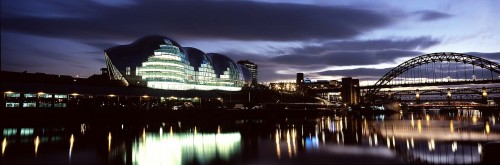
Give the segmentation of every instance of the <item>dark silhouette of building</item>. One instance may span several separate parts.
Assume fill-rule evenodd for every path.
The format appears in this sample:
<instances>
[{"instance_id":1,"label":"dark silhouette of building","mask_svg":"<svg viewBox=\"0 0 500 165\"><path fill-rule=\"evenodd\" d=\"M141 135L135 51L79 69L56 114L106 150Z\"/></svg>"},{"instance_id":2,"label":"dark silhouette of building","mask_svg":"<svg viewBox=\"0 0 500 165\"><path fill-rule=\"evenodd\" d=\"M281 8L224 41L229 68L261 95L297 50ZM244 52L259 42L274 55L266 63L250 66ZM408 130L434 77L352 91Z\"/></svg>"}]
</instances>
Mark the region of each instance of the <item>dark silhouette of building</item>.
<instances>
[{"instance_id":1,"label":"dark silhouette of building","mask_svg":"<svg viewBox=\"0 0 500 165\"><path fill-rule=\"evenodd\" d=\"M300 86L301 85L304 83L304 74L302 73L297 73L296 80L296 84Z\"/></svg>"},{"instance_id":2,"label":"dark silhouette of building","mask_svg":"<svg viewBox=\"0 0 500 165\"><path fill-rule=\"evenodd\" d=\"M353 79L350 77L346 77L348 78L342 78L342 83L341 94L343 102L348 105L354 105L359 103L360 99L359 80L360 79Z\"/></svg>"}]
</instances>

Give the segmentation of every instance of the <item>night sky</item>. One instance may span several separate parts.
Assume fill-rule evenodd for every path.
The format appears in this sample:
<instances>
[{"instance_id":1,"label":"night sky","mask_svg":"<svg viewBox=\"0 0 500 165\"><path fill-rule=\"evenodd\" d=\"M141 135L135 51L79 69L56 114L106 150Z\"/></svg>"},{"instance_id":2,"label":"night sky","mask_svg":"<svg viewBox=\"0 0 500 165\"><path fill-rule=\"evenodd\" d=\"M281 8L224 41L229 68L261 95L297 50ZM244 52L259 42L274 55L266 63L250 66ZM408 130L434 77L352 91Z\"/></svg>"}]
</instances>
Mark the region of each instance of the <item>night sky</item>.
<instances>
[{"instance_id":1,"label":"night sky","mask_svg":"<svg viewBox=\"0 0 500 165\"><path fill-rule=\"evenodd\" d=\"M368 80L375 80L400 63L419 55L436 52L457 52L480 56L499 63L500 56L500 1L496 0L426 0L379 0L375 1L369 0L308 0L300 1L278 0L242 1L214 1L192 0L176 1L154 0L1 0L1 70L23 72L24 71L87 77L105 67L103 50L116 45L128 44L144 36L151 35L161 35L172 38L185 47L195 47L207 53L214 52L227 55L236 61L246 59L253 61L259 65L259 82L265 82L295 79L296 72L304 72L306 77L318 79L337 79L347 76Z\"/></svg>"}]
</instances>

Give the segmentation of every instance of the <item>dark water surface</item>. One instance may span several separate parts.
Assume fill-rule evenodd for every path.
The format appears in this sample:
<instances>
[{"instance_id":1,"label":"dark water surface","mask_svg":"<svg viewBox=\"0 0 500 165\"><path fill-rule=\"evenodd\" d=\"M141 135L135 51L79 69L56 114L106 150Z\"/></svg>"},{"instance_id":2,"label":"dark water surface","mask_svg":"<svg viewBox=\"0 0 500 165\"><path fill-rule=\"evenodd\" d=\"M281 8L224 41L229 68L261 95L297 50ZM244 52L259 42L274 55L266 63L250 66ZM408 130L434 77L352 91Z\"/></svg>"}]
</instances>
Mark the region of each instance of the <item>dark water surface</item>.
<instances>
[{"instance_id":1,"label":"dark water surface","mask_svg":"<svg viewBox=\"0 0 500 165\"><path fill-rule=\"evenodd\" d=\"M481 162L482 147L488 142L500 141L499 115L485 115L472 110L467 114L439 114L432 112L425 114L402 113L404 114L369 116L325 116L317 118L288 118L269 120L196 121L190 120L156 122L152 123L143 122L129 123L83 123L71 125L29 126L18 127L14 126L2 126L2 149L1 164L168 164L389 164L435 163L446 164L476 164Z\"/></svg>"}]
</instances>

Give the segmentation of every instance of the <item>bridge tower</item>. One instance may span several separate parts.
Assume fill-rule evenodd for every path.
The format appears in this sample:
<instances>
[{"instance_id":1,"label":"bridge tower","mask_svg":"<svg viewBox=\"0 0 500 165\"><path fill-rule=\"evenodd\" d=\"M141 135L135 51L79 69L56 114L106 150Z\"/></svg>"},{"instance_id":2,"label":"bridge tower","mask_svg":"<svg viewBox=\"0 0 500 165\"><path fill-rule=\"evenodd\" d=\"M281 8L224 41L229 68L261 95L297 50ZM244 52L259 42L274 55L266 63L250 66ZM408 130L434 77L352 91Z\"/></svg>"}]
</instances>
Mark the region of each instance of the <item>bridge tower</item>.
<instances>
[{"instance_id":1,"label":"bridge tower","mask_svg":"<svg viewBox=\"0 0 500 165\"><path fill-rule=\"evenodd\" d=\"M346 77L348 78L342 78L342 82L341 93L343 103L347 105L354 105L359 103L360 101L360 94L359 83L359 79L353 79L350 77Z\"/></svg>"}]
</instances>

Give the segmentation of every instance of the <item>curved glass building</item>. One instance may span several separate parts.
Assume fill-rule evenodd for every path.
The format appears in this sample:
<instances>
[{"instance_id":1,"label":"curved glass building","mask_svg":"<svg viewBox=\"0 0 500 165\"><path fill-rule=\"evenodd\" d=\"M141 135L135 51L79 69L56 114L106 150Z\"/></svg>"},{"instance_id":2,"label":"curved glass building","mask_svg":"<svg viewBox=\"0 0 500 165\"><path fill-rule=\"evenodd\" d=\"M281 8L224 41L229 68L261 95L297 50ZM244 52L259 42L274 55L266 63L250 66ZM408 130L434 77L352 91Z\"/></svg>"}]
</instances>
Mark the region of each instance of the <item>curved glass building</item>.
<instances>
[{"instance_id":1,"label":"curved glass building","mask_svg":"<svg viewBox=\"0 0 500 165\"><path fill-rule=\"evenodd\" d=\"M248 85L251 80L251 75L249 70L240 64L237 64L228 57L222 54L214 53L205 53L198 49L190 47L183 47L172 39L160 36L149 36L140 39L128 45L122 45L113 47L105 50L105 57L107 66L111 79L118 80L125 80L128 84L144 86L155 88L173 90L225 90L234 91L241 90L241 86Z\"/></svg>"}]
</instances>

